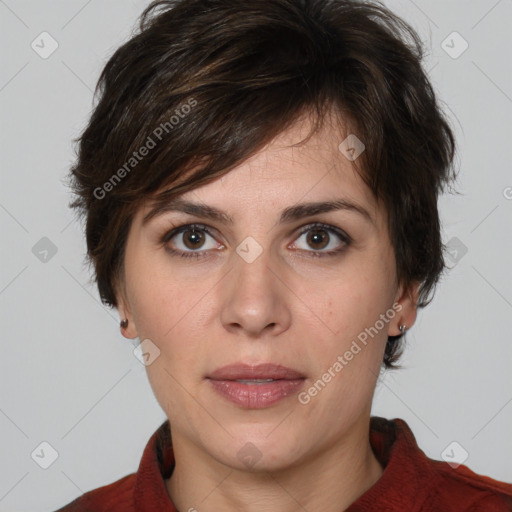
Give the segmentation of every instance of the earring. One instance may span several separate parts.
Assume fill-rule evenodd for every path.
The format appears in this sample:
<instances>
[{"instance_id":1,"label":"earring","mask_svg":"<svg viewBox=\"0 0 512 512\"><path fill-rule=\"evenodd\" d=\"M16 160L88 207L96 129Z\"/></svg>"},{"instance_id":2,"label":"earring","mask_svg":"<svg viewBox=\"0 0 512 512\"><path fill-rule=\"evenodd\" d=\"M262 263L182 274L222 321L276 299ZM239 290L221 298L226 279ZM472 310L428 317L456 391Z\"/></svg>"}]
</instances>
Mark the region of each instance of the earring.
<instances>
[{"instance_id":1,"label":"earring","mask_svg":"<svg viewBox=\"0 0 512 512\"><path fill-rule=\"evenodd\" d=\"M405 324L401 324L403 325L399 325L400 335L404 335L406 331L406 329L407 329Z\"/></svg>"},{"instance_id":2,"label":"earring","mask_svg":"<svg viewBox=\"0 0 512 512\"><path fill-rule=\"evenodd\" d=\"M128 325L128 319L125 319L120 322L120 325L122 329L126 329Z\"/></svg>"}]
</instances>

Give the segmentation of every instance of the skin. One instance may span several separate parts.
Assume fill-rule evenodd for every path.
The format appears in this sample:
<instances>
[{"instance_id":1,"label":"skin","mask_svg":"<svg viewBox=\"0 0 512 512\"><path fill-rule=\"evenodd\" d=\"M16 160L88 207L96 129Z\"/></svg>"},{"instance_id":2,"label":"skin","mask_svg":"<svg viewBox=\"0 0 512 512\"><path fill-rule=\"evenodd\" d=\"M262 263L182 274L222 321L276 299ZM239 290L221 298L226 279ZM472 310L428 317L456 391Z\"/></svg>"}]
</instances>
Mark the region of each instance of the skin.
<instances>
[{"instance_id":1,"label":"skin","mask_svg":"<svg viewBox=\"0 0 512 512\"><path fill-rule=\"evenodd\" d=\"M368 434L371 404L388 335L398 335L400 323L410 328L416 319L417 286L397 286L394 253L389 237L386 212L381 203L377 203L349 160L337 149L343 138L335 123L328 123L304 144L290 148L308 135L311 124L305 116L263 149L224 176L181 197L225 210L235 221L231 226L179 212L168 212L143 226L142 219L151 205L145 204L135 216L127 242L123 282L118 295L119 314L130 321L123 334L127 338L151 339L161 353L146 369L156 398L170 420L176 465L172 476L165 482L170 497L179 511L272 511L321 510L325 512L344 510L379 479L383 469L371 450ZM354 339L394 305L402 308L306 406L299 402L296 393L265 409L244 409L224 399L213 390L205 375L226 364L274 362L304 373L306 391L348 349ZM354 211L337 210L279 225L280 211L299 202L333 200L342 198L358 204L370 213L373 223ZM190 233L180 233L164 244L160 238L172 228L195 222L209 226L211 231L197 247L190 243ZM317 221L341 229L353 239L348 245L330 231L319 233L322 238L310 240L315 228L301 236L302 227ZM249 235L264 249L251 264L238 255L236 247ZM250 467L236 455L249 441L258 449L259 460ZM203 251L204 258L184 258L167 253L165 246L184 251ZM344 250L335 256L314 257L319 253L340 248Z\"/></svg>"}]
</instances>

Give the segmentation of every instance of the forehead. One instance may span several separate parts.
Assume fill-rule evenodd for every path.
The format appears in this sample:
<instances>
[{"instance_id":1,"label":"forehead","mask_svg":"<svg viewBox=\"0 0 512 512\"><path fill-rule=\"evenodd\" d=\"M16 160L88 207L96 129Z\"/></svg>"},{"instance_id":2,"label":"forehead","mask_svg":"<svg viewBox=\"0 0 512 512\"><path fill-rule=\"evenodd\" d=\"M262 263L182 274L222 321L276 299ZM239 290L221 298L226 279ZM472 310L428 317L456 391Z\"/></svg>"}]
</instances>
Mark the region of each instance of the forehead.
<instances>
[{"instance_id":1,"label":"forehead","mask_svg":"<svg viewBox=\"0 0 512 512\"><path fill-rule=\"evenodd\" d=\"M298 167L309 169L319 167L335 167L344 171L354 171L359 167L357 160L351 161L347 158L347 154L340 149L340 144L343 149L343 142L352 131L347 121L344 121L332 111L324 117L320 126L314 125L314 118L308 114L303 114L285 130L281 132L263 148L240 165L262 165L272 167L267 164L274 160L284 160L278 164L291 172ZM290 169L284 164L289 160L292 164Z\"/></svg>"},{"instance_id":2,"label":"forehead","mask_svg":"<svg viewBox=\"0 0 512 512\"><path fill-rule=\"evenodd\" d=\"M333 116L326 117L319 129L311 132L313 125L310 116L302 116L255 154L216 180L177 196L185 200L205 203L225 210L254 209L259 205L267 209L274 206L280 211L299 202L343 199L359 205L369 211L373 219L378 217L380 207L360 175L361 167L358 162L348 159L344 142L350 134L348 127ZM159 199L158 195L148 199L139 213L144 223L147 218L152 216L152 211L165 209L165 196ZM196 169L190 169L185 175L191 176Z\"/></svg>"},{"instance_id":3,"label":"forehead","mask_svg":"<svg viewBox=\"0 0 512 512\"><path fill-rule=\"evenodd\" d=\"M354 199L369 205L373 203L372 194L360 176L357 163L349 160L339 148L344 136L338 127L326 123L310 136L311 123L301 119L279 135L261 150L219 179L217 190L223 190L228 194L249 198L263 194L277 204L297 202L302 199L312 199L318 194L324 198L330 194ZM208 195L209 191L205 188L199 192Z\"/></svg>"}]
</instances>

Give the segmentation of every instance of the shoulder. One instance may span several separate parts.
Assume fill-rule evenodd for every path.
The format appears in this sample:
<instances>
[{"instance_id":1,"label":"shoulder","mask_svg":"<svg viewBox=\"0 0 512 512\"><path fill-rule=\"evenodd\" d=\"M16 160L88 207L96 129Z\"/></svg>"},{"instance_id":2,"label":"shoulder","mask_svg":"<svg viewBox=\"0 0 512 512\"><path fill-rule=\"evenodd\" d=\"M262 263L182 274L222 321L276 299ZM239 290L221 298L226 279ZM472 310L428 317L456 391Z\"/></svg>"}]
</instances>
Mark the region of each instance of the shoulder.
<instances>
[{"instance_id":1,"label":"shoulder","mask_svg":"<svg viewBox=\"0 0 512 512\"><path fill-rule=\"evenodd\" d=\"M358 502L354 510L374 510L374 503L382 504L381 510L416 510L434 512L512 512L512 485L474 472L464 465L451 465L446 462L430 458L420 449L412 432L406 422L398 418L391 420L372 416L370 438L372 447L379 461L384 468L384 472L380 479Z\"/></svg>"},{"instance_id":2,"label":"shoulder","mask_svg":"<svg viewBox=\"0 0 512 512\"><path fill-rule=\"evenodd\" d=\"M496 480L488 476L475 473L468 467L464 465L453 466L444 461L436 460L427 457L417 445L414 437L408 426L403 420L398 419L393 422L396 429L400 432L397 436L408 443L408 456L418 459L418 467L423 467L422 475L430 480L430 498L427 498L427 502L439 504L443 510L449 510L455 512L474 512L478 511L495 512L512 511L512 484Z\"/></svg>"},{"instance_id":3,"label":"shoulder","mask_svg":"<svg viewBox=\"0 0 512 512\"><path fill-rule=\"evenodd\" d=\"M133 493L135 482L135 472L122 478L108 485L87 492L66 505L54 512L130 512L135 511L133 499Z\"/></svg>"},{"instance_id":4,"label":"shoulder","mask_svg":"<svg viewBox=\"0 0 512 512\"><path fill-rule=\"evenodd\" d=\"M449 464L440 461L429 459L433 472L436 476L436 482L435 491L441 504L453 502L454 510L472 512L480 511L497 512L512 511L512 485L474 472L466 466L462 465L452 469Z\"/></svg>"}]
</instances>

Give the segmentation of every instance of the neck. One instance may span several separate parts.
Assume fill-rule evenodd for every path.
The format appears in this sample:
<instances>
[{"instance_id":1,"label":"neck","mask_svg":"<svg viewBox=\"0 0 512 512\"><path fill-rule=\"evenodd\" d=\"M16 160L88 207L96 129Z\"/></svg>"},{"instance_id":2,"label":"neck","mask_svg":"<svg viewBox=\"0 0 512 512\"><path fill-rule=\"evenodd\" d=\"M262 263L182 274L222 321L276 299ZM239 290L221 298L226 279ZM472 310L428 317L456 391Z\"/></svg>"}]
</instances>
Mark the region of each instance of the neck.
<instances>
[{"instance_id":1,"label":"neck","mask_svg":"<svg viewBox=\"0 0 512 512\"><path fill-rule=\"evenodd\" d=\"M347 508L379 479L383 471L371 448L369 441L369 425L367 420L366 427L355 429L356 433L338 442L323 453L317 453L290 468L272 472L251 472L234 469L205 456L204 452L177 433L172 435L176 464L172 475L166 482L168 493L177 509L182 512L197 511L206 512L222 510L227 512L243 510L249 512L295 512L299 510L321 510L325 512L338 512Z\"/></svg>"}]
</instances>

